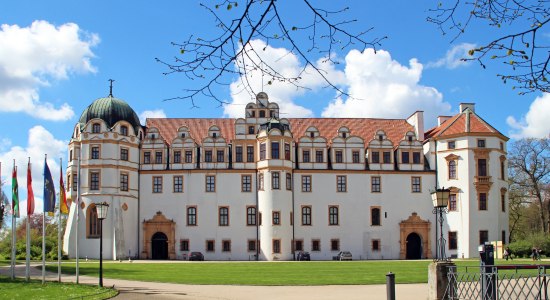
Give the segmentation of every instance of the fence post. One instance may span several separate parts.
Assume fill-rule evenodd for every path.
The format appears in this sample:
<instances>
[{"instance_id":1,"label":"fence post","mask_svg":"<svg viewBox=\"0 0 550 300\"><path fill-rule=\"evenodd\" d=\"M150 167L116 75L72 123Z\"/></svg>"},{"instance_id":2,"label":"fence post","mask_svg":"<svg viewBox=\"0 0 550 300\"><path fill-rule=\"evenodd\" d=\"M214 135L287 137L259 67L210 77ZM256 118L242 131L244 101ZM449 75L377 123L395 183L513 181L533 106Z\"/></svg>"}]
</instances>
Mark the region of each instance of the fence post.
<instances>
[{"instance_id":1,"label":"fence post","mask_svg":"<svg viewBox=\"0 0 550 300\"><path fill-rule=\"evenodd\" d=\"M386 276L386 286L387 296L387 300L395 300L395 274L391 272L389 272Z\"/></svg>"},{"instance_id":2,"label":"fence post","mask_svg":"<svg viewBox=\"0 0 550 300\"><path fill-rule=\"evenodd\" d=\"M445 299L445 295L446 291L449 287L450 281L448 275L450 267L455 267L456 265L451 262L434 262L430 263L428 271L428 285L429 291L428 300L438 300Z\"/></svg>"}]
</instances>

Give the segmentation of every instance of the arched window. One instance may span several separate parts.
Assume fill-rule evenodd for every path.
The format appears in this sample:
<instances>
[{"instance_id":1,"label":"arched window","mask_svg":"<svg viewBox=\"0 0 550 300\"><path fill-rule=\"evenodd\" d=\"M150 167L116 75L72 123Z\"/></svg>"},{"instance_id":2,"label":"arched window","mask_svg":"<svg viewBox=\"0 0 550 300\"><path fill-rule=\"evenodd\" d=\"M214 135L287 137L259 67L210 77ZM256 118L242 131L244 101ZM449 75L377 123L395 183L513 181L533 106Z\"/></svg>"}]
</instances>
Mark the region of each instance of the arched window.
<instances>
[{"instance_id":1,"label":"arched window","mask_svg":"<svg viewBox=\"0 0 550 300\"><path fill-rule=\"evenodd\" d=\"M381 225L380 218L380 208L371 208L371 225L373 226L377 226Z\"/></svg>"},{"instance_id":2,"label":"arched window","mask_svg":"<svg viewBox=\"0 0 550 300\"><path fill-rule=\"evenodd\" d=\"M338 217L338 207L336 206L330 206L329 209L329 225L338 225L339 222Z\"/></svg>"},{"instance_id":3,"label":"arched window","mask_svg":"<svg viewBox=\"0 0 550 300\"><path fill-rule=\"evenodd\" d=\"M97 212L95 204L90 204L87 209L86 217L87 221L87 238L99 238L100 236L101 227L101 223L98 218Z\"/></svg>"},{"instance_id":4,"label":"arched window","mask_svg":"<svg viewBox=\"0 0 550 300\"><path fill-rule=\"evenodd\" d=\"M450 161L449 162L449 167L448 169L449 173L448 175L449 179L455 179L457 178L456 167L456 160L452 160Z\"/></svg>"},{"instance_id":5,"label":"arched window","mask_svg":"<svg viewBox=\"0 0 550 300\"><path fill-rule=\"evenodd\" d=\"M100 133L101 125L98 123L93 123L92 126L92 133Z\"/></svg>"},{"instance_id":6,"label":"arched window","mask_svg":"<svg viewBox=\"0 0 550 300\"><path fill-rule=\"evenodd\" d=\"M124 136L127 136L128 134L128 127L126 126L121 126L120 129L120 134Z\"/></svg>"}]
</instances>

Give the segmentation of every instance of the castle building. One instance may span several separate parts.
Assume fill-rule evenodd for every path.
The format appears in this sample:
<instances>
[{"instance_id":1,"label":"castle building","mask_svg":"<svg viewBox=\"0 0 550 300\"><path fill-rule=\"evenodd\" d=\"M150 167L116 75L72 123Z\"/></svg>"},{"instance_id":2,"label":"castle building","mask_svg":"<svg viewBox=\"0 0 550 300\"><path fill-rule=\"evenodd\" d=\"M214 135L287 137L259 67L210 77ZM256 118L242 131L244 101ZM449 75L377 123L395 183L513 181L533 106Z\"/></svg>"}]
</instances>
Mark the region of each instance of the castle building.
<instances>
[{"instance_id":1,"label":"castle building","mask_svg":"<svg viewBox=\"0 0 550 300\"><path fill-rule=\"evenodd\" d=\"M103 222L104 258L125 260L128 256L146 259L184 259L193 251L201 251L207 260L293 260L297 251L309 251L313 260L329 260L340 251L350 251L355 259L409 259L430 258L435 255L435 222L431 194L436 188L450 188L451 194L443 229L447 254L456 257L478 257L478 245L486 241L506 240L508 227L506 137L476 114L474 104L462 103L458 115L438 118L438 126L425 131L423 113L419 110L406 119L332 118L280 118L278 103L270 102L266 93L261 92L245 107L244 118L149 118L143 127L132 108L125 102L112 96L95 100L82 114L73 131L68 153L67 190L73 200L64 237L64 251L75 258L78 237L79 257L98 257L100 225L95 208L95 203L106 202L110 205L108 216Z\"/></svg>"}]
</instances>

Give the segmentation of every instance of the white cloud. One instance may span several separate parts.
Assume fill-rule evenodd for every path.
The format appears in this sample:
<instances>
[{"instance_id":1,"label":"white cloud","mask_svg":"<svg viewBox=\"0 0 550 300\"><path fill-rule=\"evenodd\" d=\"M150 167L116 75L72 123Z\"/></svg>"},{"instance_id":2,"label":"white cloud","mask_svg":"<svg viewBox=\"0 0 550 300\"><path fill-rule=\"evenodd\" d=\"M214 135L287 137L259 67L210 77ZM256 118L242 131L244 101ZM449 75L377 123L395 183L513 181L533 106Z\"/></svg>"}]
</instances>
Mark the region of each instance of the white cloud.
<instances>
[{"instance_id":1,"label":"white cloud","mask_svg":"<svg viewBox=\"0 0 550 300\"><path fill-rule=\"evenodd\" d=\"M165 113L162 109L159 109L155 110L150 110L144 111L138 115L141 123L144 124L147 118L165 118L167 117Z\"/></svg>"},{"instance_id":2,"label":"white cloud","mask_svg":"<svg viewBox=\"0 0 550 300\"><path fill-rule=\"evenodd\" d=\"M29 131L28 142L26 147L16 146L11 147L8 151L0 153L1 173L4 185L3 189L10 200L11 198L11 179L14 159L17 167L19 194L21 201L21 215L26 214L27 174L27 163L30 157L31 162L32 184L35 197L35 212L42 212L42 203L43 187L44 158L47 153L48 165L54 179L54 183L57 191L58 187L60 173L59 158L65 158L66 157L67 141L58 140L47 130L41 126L34 126ZM65 169L67 165L66 158L63 163Z\"/></svg>"},{"instance_id":3,"label":"white cloud","mask_svg":"<svg viewBox=\"0 0 550 300\"><path fill-rule=\"evenodd\" d=\"M232 97L230 104L224 105L224 115L231 117L244 117L244 106L255 99L243 88L242 80L252 87L254 94L263 91L267 93L271 102L277 102L281 109L281 114L285 117L313 117L312 110L294 103L294 99L308 91L289 82L281 82L262 75L260 70L253 70L248 72L246 78L241 78L230 84L230 88ZM304 67L296 55L283 48L276 48L266 45L262 40L253 40L247 47L248 56L240 59L240 65L251 66L255 64L260 65L260 58L254 55L256 54L260 55L263 62L263 67L270 66L274 68L277 72L288 78L300 77L297 85L313 90L323 87L326 83L322 78L312 67L308 66L305 71L301 73ZM332 64L324 59L319 59L315 64L317 68L323 70L326 77L335 84L341 84L343 81L343 72L336 70ZM273 83L268 84L269 80ZM255 52L251 51L253 48Z\"/></svg>"},{"instance_id":4,"label":"white cloud","mask_svg":"<svg viewBox=\"0 0 550 300\"><path fill-rule=\"evenodd\" d=\"M78 25L73 23L68 23L57 27L45 21L35 21L28 27L4 24L0 28L0 112L23 112L37 118L56 121L61 120L68 120L74 116L73 109L65 102L59 107L55 107L52 103L40 101L39 89L51 85L50 80L66 80L71 73L85 73L96 72L90 61L94 56L91 48L99 43L99 37L94 34L89 35L81 31Z\"/></svg>"},{"instance_id":5,"label":"white cloud","mask_svg":"<svg viewBox=\"0 0 550 300\"><path fill-rule=\"evenodd\" d=\"M470 57L469 50L476 48L476 45L471 43L462 43L453 47L447 51L445 56L434 62L430 62L426 64L426 68L434 68L445 67L449 69L454 69L463 66L465 66L471 63L470 61L462 61L461 59Z\"/></svg>"},{"instance_id":6,"label":"white cloud","mask_svg":"<svg viewBox=\"0 0 550 300\"><path fill-rule=\"evenodd\" d=\"M367 49L362 53L356 50L350 51L346 57L345 77L349 88L349 94L353 96L347 99L337 98L326 107L322 113L323 117L362 117L385 118L404 118L418 110L424 110L425 120L428 124L433 124L437 115L450 113L450 105L442 100L442 94L433 87L424 86L419 84L423 69L422 65L415 59L409 60L409 66L405 66L392 59L389 52L380 49L375 55L373 49Z\"/></svg>"},{"instance_id":7,"label":"white cloud","mask_svg":"<svg viewBox=\"0 0 550 300\"><path fill-rule=\"evenodd\" d=\"M508 116L506 121L511 128L510 135L513 138L539 138L550 137L550 122L548 122L548 116L550 116L550 94L546 93L534 100L530 106L529 111L518 121L512 116Z\"/></svg>"}]
</instances>

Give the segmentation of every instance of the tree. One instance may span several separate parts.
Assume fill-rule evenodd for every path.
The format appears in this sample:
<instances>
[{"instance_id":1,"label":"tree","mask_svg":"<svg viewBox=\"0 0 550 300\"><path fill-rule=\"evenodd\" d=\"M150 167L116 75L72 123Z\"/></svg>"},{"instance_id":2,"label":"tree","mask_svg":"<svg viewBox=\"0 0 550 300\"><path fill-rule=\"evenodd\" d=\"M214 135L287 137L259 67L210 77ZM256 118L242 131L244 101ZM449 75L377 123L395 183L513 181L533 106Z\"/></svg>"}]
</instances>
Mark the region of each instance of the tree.
<instances>
[{"instance_id":1,"label":"tree","mask_svg":"<svg viewBox=\"0 0 550 300\"><path fill-rule=\"evenodd\" d=\"M249 74L259 71L266 78L265 84L270 85L276 82L286 82L294 85L298 88L307 88L301 85L300 80L304 73L311 72L320 75L328 86L334 89L341 95L346 93L330 81L322 67L309 56L314 52L324 57L323 63L338 64L333 60L335 51L355 47L362 51L368 47L376 49L386 37L367 39L366 35L373 28L357 33L348 32L345 26L357 20L349 20L341 17L348 7L333 11L312 6L309 0L295 1L259 0L234 1L225 0L215 4L199 4L213 16L215 25L221 31L215 37L191 36L182 43L171 43L180 50L173 62L156 59L170 69L164 74L182 73L191 80L197 80L192 88L184 89L185 95L171 99L188 99L195 107L195 97L206 96L222 103L212 89L216 84L226 85L230 83L227 77L238 76L241 81L241 87L253 96L257 93L248 82ZM258 49L252 42L256 39L262 39L267 45L278 44L290 49L287 54L292 53L305 61L304 66L299 74L287 74L275 65L266 61L261 55L267 46ZM301 13L302 18L298 20L286 17L280 8L286 3ZM308 40L307 45L299 41Z\"/></svg>"},{"instance_id":2,"label":"tree","mask_svg":"<svg viewBox=\"0 0 550 300\"><path fill-rule=\"evenodd\" d=\"M1 188L0 188L0 230L3 226L6 213L7 215L8 207L5 206L10 204L7 197ZM1 187L1 183L0 182L0 187Z\"/></svg>"},{"instance_id":3,"label":"tree","mask_svg":"<svg viewBox=\"0 0 550 300\"><path fill-rule=\"evenodd\" d=\"M426 20L437 25L443 34L451 33L453 42L468 31L476 21L488 26L492 30L489 40L469 51L470 57L462 59L468 61L477 61L484 69L488 59L503 63L511 69L508 74L497 74L504 82L511 81L515 82L513 88L518 88L521 94L537 91L550 92L550 85L548 71L550 56L548 49L550 42L544 35L550 18L550 8L547 1L533 0L478 0L474 1L462 0L455 0L449 2L441 1L436 8L430 10L431 15Z\"/></svg>"},{"instance_id":4,"label":"tree","mask_svg":"<svg viewBox=\"0 0 550 300\"><path fill-rule=\"evenodd\" d=\"M548 194L546 191L550 183L550 147L548 139L522 139L513 143L510 148L508 160L509 160L509 177L512 182L511 190L521 193L514 196L522 198L526 201L535 203L538 207L538 216L540 227L545 233L549 233L548 220L550 213L550 201L546 198Z\"/></svg>"}]
</instances>

